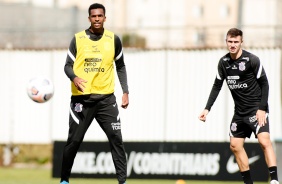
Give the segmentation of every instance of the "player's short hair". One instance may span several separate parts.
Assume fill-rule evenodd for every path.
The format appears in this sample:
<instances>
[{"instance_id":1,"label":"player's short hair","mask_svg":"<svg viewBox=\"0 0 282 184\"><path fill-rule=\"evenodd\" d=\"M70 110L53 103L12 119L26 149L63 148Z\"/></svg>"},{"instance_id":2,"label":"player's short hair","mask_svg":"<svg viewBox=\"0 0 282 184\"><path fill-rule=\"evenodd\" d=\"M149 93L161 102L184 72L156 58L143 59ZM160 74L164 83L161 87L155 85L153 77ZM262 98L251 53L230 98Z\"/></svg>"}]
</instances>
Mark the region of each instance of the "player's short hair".
<instances>
[{"instance_id":1,"label":"player's short hair","mask_svg":"<svg viewBox=\"0 0 282 184\"><path fill-rule=\"evenodd\" d=\"M88 11L89 16L90 16L91 10L94 9L100 9L98 8L103 9L104 13L104 16L106 14L106 10L104 6L104 5L97 3L93 3L95 4L90 5Z\"/></svg>"},{"instance_id":2,"label":"player's short hair","mask_svg":"<svg viewBox=\"0 0 282 184\"><path fill-rule=\"evenodd\" d=\"M235 37L239 36L243 37L243 33L240 29L234 28L232 28L228 30L227 35L227 36L230 35L231 37Z\"/></svg>"}]
</instances>

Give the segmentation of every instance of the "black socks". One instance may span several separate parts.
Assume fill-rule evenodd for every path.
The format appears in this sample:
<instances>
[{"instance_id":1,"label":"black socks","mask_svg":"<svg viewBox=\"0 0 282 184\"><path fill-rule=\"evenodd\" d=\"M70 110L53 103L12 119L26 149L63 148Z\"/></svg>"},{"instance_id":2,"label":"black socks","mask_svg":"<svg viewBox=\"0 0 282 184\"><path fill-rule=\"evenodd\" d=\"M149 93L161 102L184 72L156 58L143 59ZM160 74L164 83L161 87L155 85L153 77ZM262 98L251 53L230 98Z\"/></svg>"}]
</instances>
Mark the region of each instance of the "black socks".
<instances>
[{"instance_id":1,"label":"black socks","mask_svg":"<svg viewBox=\"0 0 282 184\"><path fill-rule=\"evenodd\" d=\"M277 166L271 166L273 167L269 167L269 172L271 180L277 180L278 181Z\"/></svg>"},{"instance_id":2,"label":"black socks","mask_svg":"<svg viewBox=\"0 0 282 184\"><path fill-rule=\"evenodd\" d=\"M250 174L250 170L245 171L241 172L242 177L244 182L244 184L253 184L253 182Z\"/></svg>"},{"instance_id":3,"label":"black socks","mask_svg":"<svg viewBox=\"0 0 282 184\"><path fill-rule=\"evenodd\" d=\"M245 171L241 172L241 175L243 179L244 183L245 184L253 184L253 182L250 174L250 170ZM271 166L273 167L269 167L269 173L271 180L277 180L278 182L277 166Z\"/></svg>"}]
</instances>

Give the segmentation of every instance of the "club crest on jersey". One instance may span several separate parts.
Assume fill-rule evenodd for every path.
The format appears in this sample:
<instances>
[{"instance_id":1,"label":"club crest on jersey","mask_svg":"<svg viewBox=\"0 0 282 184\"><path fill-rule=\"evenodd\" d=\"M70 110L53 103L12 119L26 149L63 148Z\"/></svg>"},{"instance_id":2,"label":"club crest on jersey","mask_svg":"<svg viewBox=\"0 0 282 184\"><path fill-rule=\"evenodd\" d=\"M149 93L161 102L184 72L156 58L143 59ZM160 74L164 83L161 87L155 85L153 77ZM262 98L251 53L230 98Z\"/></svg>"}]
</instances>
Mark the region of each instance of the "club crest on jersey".
<instances>
[{"instance_id":1,"label":"club crest on jersey","mask_svg":"<svg viewBox=\"0 0 282 184\"><path fill-rule=\"evenodd\" d=\"M246 69L245 62L240 62L239 65L239 69L240 71L244 71Z\"/></svg>"},{"instance_id":2,"label":"club crest on jersey","mask_svg":"<svg viewBox=\"0 0 282 184\"><path fill-rule=\"evenodd\" d=\"M74 109L74 111L79 112L83 111L82 110L83 105L79 103L76 103Z\"/></svg>"},{"instance_id":3,"label":"club crest on jersey","mask_svg":"<svg viewBox=\"0 0 282 184\"><path fill-rule=\"evenodd\" d=\"M237 123L235 122L231 124L231 131L234 131L232 132L237 131Z\"/></svg>"}]
</instances>

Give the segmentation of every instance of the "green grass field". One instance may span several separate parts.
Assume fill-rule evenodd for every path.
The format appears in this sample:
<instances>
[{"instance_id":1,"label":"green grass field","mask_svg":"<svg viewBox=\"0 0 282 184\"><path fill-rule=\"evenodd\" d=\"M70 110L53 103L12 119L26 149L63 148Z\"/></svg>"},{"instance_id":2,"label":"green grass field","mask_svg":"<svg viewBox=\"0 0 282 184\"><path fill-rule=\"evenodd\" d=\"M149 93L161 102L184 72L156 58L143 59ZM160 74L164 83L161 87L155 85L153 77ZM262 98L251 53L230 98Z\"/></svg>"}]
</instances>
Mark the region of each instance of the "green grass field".
<instances>
[{"instance_id":1,"label":"green grass field","mask_svg":"<svg viewBox=\"0 0 282 184\"><path fill-rule=\"evenodd\" d=\"M59 184L59 179L57 178L52 178L51 175L51 170L49 169L35 168L6 168L0 167L0 184ZM69 184L117 184L117 180L113 179L71 179ZM126 184L175 184L177 180L150 180L144 179L140 180L134 179L128 179ZM186 184L242 184L242 182L233 182L227 181L229 182L215 181L194 181L186 180ZM268 182L256 182L256 184L265 184Z\"/></svg>"}]
</instances>

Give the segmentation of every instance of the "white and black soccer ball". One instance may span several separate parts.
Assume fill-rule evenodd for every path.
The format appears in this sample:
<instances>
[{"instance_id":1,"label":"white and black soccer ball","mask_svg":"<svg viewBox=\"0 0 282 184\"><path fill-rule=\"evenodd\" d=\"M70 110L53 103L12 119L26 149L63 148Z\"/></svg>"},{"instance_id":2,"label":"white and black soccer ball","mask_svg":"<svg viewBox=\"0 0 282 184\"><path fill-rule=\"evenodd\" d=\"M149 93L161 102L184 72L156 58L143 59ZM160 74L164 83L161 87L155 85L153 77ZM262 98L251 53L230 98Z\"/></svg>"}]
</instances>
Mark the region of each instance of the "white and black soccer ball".
<instances>
[{"instance_id":1,"label":"white and black soccer ball","mask_svg":"<svg viewBox=\"0 0 282 184\"><path fill-rule=\"evenodd\" d=\"M51 80L45 77L37 77L30 79L27 86L27 93L30 98L31 99L36 102L39 103L44 103L50 100L52 97L54 93L54 88L53 84Z\"/></svg>"}]
</instances>

